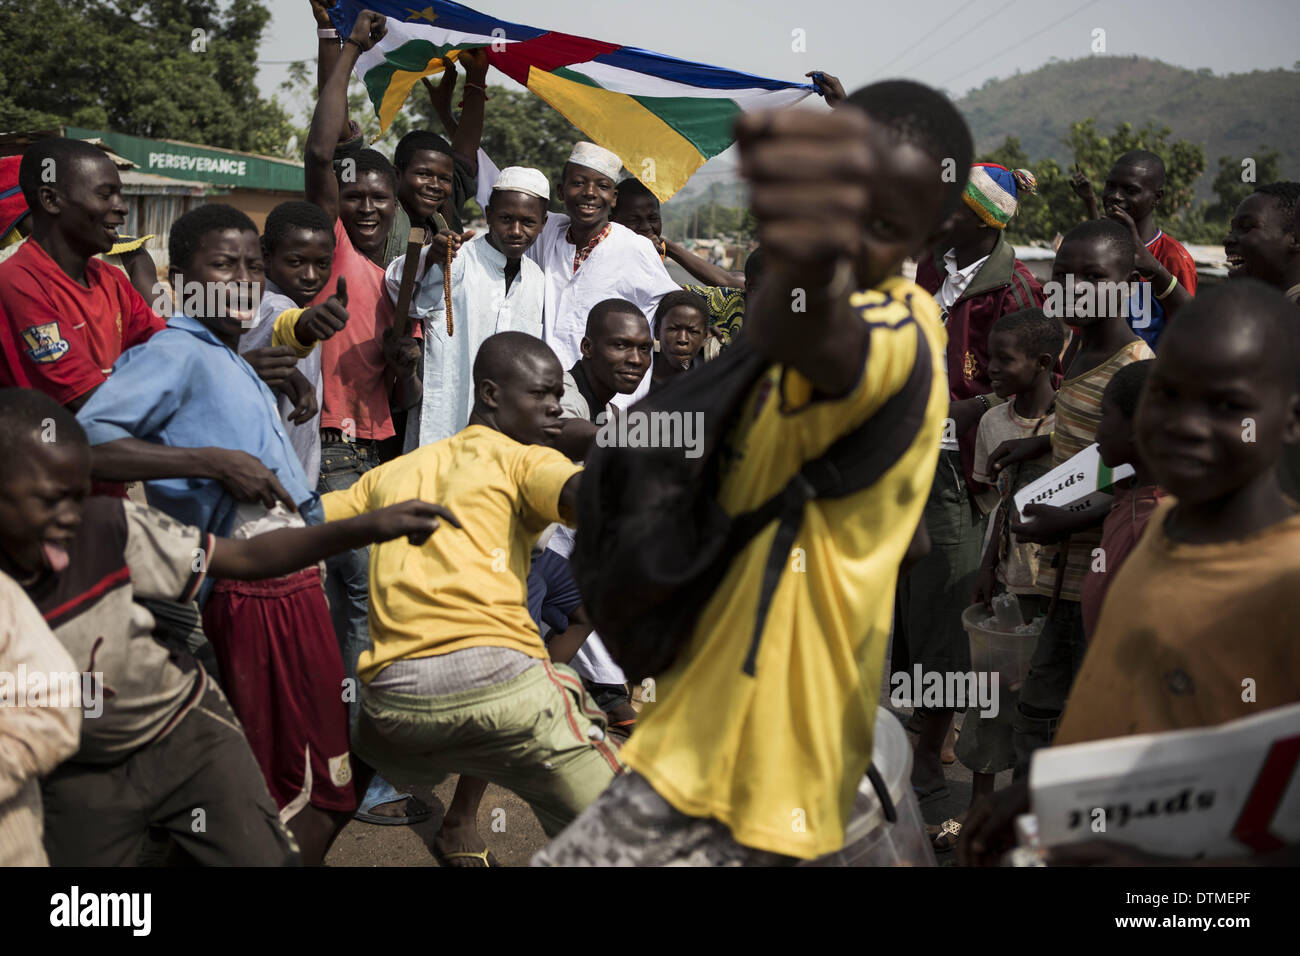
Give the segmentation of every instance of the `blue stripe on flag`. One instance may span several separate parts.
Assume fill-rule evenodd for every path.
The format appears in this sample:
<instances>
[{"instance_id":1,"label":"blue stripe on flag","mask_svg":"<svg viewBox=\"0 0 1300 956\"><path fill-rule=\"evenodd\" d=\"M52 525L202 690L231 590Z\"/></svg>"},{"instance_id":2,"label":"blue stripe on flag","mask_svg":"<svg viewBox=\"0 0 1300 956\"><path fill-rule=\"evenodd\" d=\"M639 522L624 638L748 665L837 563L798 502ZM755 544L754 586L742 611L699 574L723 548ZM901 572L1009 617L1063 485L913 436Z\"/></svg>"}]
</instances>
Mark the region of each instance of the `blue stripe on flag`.
<instances>
[{"instance_id":1,"label":"blue stripe on flag","mask_svg":"<svg viewBox=\"0 0 1300 956\"><path fill-rule=\"evenodd\" d=\"M625 46L616 51L599 55L593 60L612 66L642 73L672 81L707 89L730 90L751 88L769 90L801 89L816 90L813 85L782 81L674 58L642 49Z\"/></svg>"},{"instance_id":2,"label":"blue stripe on flag","mask_svg":"<svg viewBox=\"0 0 1300 956\"><path fill-rule=\"evenodd\" d=\"M328 12L341 37L349 34L359 13L364 9L370 9L396 20L416 25L425 24L452 31L492 36L494 28L504 31L498 35L505 39L520 41L536 38L550 32L494 18L449 0L341 0ZM724 91L742 89L784 90L789 89L816 90L812 84L787 82L674 58L635 47L624 46L618 50L596 56L595 61L696 87ZM433 17L433 21L417 16L427 10Z\"/></svg>"},{"instance_id":3,"label":"blue stripe on flag","mask_svg":"<svg viewBox=\"0 0 1300 956\"><path fill-rule=\"evenodd\" d=\"M491 17L449 0L400 0L396 3L389 0L340 0L327 12L342 37L350 34L357 16L362 10L369 9L397 21L417 25L426 25L457 32L475 33L491 37L495 28L503 32L496 35L504 39L520 41L534 38L549 32ZM418 15L426 11L433 13L433 21Z\"/></svg>"}]
</instances>

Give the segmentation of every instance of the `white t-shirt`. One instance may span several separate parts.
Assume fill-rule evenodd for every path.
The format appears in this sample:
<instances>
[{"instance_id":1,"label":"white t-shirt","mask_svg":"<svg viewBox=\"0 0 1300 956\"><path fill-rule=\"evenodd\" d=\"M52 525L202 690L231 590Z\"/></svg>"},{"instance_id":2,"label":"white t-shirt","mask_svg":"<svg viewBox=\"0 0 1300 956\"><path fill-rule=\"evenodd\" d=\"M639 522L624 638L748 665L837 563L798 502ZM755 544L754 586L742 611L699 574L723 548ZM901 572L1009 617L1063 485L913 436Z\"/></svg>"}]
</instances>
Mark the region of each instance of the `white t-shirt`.
<instances>
[{"instance_id":1,"label":"white t-shirt","mask_svg":"<svg viewBox=\"0 0 1300 956\"><path fill-rule=\"evenodd\" d=\"M598 244L575 273L573 263L576 247L566 239L570 221L566 214L551 214L540 236L528 252L528 256L540 265L545 275L544 339L555 352L564 368L569 368L581 358L580 344L585 332L588 314L597 303L610 298L621 298L633 302L644 315L649 327L660 298L680 288L671 278L649 240L616 223L612 223L610 234ZM616 396L614 403L626 408L648 392L652 376L647 372L636 391L629 395Z\"/></svg>"},{"instance_id":2,"label":"white t-shirt","mask_svg":"<svg viewBox=\"0 0 1300 956\"><path fill-rule=\"evenodd\" d=\"M449 437L465 427L473 404L472 365L478 350L485 339L499 332L518 330L541 338L544 279L540 267L525 256L507 292L505 274L507 258L487 241L486 232L464 245L451 263L453 335L446 335L446 311L442 263L428 263L429 247L422 247L419 277L412 295L410 315L423 321L423 395L415 413L408 416L405 452ZM391 301L396 303L406 256L394 258L385 271L385 289Z\"/></svg>"}]
</instances>

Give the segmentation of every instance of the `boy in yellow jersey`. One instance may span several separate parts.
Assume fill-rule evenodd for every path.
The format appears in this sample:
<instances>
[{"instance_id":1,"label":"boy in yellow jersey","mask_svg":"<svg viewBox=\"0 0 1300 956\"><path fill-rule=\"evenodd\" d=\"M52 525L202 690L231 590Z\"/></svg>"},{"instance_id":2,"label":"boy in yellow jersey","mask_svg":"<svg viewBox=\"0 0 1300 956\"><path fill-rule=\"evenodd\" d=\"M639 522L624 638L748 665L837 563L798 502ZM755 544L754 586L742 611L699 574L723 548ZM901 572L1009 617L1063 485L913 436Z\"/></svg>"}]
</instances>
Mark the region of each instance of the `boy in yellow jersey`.
<instances>
[{"instance_id":1,"label":"boy in yellow jersey","mask_svg":"<svg viewBox=\"0 0 1300 956\"><path fill-rule=\"evenodd\" d=\"M451 540L400 553L383 545L372 546L369 567L371 648L360 655L361 717L353 738L357 754L391 779L435 784L453 772L506 786L530 804L548 836L557 834L623 770L616 750L605 738L606 720L571 669L552 664L525 602L531 549L552 522L573 523L580 467L550 446L560 431L563 370L553 352L539 339L522 332L503 332L485 339L472 366L476 400L467 427L449 438L425 446L366 473L351 488L326 494L321 500L329 521L373 511L417 488L436 489L461 524ZM476 804L464 794L457 804ZM455 824L473 828L473 818Z\"/></svg>"},{"instance_id":2,"label":"boy in yellow jersey","mask_svg":"<svg viewBox=\"0 0 1300 956\"><path fill-rule=\"evenodd\" d=\"M925 420L908 449L875 484L854 494L807 503L791 560L776 589L756 647L752 647L756 608L773 529L761 531L730 566L673 666L657 678L655 700L644 704L636 731L621 753L633 772L619 778L556 840L534 857L534 864L753 865L792 863L841 849L855 792L872 756L873 730L899 567L919 522L934 473L949 393L944 375L931 374ZM933 298L896 274L904 258L931 246L960 199L973 149L968 128L946 97L917 83L894 81L867 86L829 114L790 112L747 115L737 129L769 269L744 325L753 345L774 363L752 391L724 448L719 501L731 515L757 506L784 487L801 467L876 414L927 358L933 371L944 368L945 337Z\"/></svg>"}]
</instances>

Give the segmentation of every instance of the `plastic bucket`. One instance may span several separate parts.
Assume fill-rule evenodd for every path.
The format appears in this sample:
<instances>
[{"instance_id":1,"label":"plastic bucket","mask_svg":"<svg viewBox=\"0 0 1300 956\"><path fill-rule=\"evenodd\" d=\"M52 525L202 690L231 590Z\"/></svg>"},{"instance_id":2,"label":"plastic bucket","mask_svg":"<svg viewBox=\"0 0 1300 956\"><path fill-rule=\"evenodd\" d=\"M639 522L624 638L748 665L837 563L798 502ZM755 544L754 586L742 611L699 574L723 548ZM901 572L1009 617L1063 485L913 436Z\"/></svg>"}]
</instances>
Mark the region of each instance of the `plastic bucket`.
<instances>
[{"instance_id":1,"label":"plastic bucket","mask_svg":"<svg viewBox=\"0 0 1300 956\"><path fill-rule=\"evenodd\" d=\"M897 820L889 822L883 804L870 778L864 777L860 783L842 850L799 864L806 867L937 866L931 843L927 837L918 801L911 786L912 750L905 730L894 714L882 706L877 707L872 762L895 810Z\"/></svg>"},{"instance_id":2,"label":"plastic bucket","mask_svg":"<svg viewBox=\"0 0 1300 956\"><path fill-rule=\"evenodd\" d=\"M1000 688L1016 691L1027 677L1031 660L1041 628L1041 623L1036 631L1026 634L1014 633L982 627L981 622L991 617L984 605L976 604L967 608L962 615L962 624L968 634L972 671L976 673L998 673Z\"/></svg>"}]
</instances>

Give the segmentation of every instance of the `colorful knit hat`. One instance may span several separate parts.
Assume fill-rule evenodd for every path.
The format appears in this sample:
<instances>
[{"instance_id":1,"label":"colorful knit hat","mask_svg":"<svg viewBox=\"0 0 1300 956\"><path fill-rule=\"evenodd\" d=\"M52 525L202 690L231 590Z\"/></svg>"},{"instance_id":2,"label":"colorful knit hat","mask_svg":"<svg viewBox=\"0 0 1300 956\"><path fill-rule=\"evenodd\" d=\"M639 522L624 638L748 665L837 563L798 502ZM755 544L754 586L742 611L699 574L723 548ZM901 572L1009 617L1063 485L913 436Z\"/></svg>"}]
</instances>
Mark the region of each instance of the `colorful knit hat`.
<instances>
[{"instance_id":1,"label":"colorful knit hat","mask_svg":"<svg viewBox=\"0 0 1300 956\"><path fill-rule=\"evenodd\" d=\"M963 199L985 224L1000 230L1004 229L1017 210L1019 190L1036 194L1036 179L1030 171L1022 169L1010 170L998 164L981 163L972 165L968 182L963 193Z\"/></svg>"}]
</instances>

